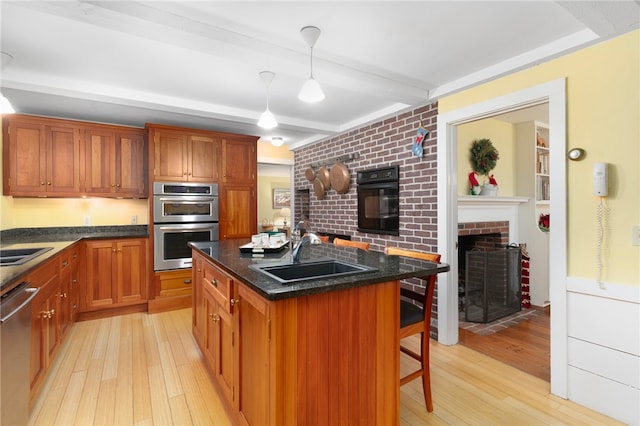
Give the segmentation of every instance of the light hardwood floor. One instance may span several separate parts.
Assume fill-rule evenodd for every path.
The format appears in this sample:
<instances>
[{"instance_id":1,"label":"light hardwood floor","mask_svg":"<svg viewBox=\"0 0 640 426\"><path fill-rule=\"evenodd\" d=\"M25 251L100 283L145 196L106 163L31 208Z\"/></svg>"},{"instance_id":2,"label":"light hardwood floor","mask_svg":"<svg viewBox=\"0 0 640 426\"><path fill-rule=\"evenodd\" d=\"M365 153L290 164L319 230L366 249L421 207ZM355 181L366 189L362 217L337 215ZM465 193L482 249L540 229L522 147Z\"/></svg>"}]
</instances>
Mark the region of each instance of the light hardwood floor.
<instances>
[{"instance_id":1,"label":"light hardwood floor","mask_svg":"<svg viewBox=\"0 0 640 426\"><path fill-rule=\"evenodd\" d=\"M93 425L111 424L126 425L137 424L160 425L225 425L231 422L211 382L191 332L191 309L151 315L141 313L76 323L59 355L41 392L32 409L29 425ZM431 340L431 363L434 412L426 412L420 381L416 380L401 388L401 425L478 425L482 424L505 425L612 425L620 423L573 403L549 394L549 383L511 367L461 345L443 346ZM414 337L409 344L419 345L418 339ZM402 369L412 360L403 359Z\"/></svg>"},{"instance_id":2,"label":"light hardwood floor","mask_svg":"<svg viewBox=\"0 0 640 426\"><path fill-rule=\"evenodd\" d=\"M523 321L491 334L486 335L476 334L463 328L459 329L459 343L518 369L549 382L550 378L550 309L540 310L538 315L529 316Z\"/></svg>"}]
</instances>

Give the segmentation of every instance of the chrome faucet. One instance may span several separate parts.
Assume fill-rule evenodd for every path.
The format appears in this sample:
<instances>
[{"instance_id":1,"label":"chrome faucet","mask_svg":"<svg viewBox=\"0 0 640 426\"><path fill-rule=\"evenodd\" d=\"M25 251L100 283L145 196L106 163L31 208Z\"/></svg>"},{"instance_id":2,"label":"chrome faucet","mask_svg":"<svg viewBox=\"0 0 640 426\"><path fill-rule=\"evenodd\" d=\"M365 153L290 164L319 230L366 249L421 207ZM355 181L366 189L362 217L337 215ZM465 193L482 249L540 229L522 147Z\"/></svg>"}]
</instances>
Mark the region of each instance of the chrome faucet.
<instances>
[{"instance_id":1,"label":"chrome faucet","mask_svg":"<svg viewBox=\"0 0 640 426\"><path fill-rule=\"evenodd\" d=\"M300 252L303 246L311 244L321 244L321 240L317 234L311 232L307 232L299 241L293 248L292 257L292 263L299 263Z\"/></svg>"}]
</instances>

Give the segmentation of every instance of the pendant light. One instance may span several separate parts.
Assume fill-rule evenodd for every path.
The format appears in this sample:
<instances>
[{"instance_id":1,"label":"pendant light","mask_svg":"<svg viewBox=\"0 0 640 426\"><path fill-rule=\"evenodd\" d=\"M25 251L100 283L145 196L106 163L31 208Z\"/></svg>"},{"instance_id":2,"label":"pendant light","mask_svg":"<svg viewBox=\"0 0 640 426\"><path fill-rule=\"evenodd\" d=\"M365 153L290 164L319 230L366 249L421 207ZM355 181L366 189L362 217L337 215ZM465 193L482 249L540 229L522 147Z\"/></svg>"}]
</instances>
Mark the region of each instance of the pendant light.
<instances>
[{"instance_id":1,"label":"pendant light","mask_svg":"<svg viewBox=\"0 0 640 426\"><path fill-rule=\"evenodd\" d=\"M0 92L0 114L11 114L15 113L15 111L8 99ZM9 63L14 58L9 54L4 52L0 52L1 54L1 68L4 69Z\"/></svg>"},{"instance_id":2,"label":"pendant light","mask_svg":"<svg viewBox=\"0 0 640 426\"><path fill-rule=\"evenodd\" d=\"M278 124L276 119L269 109L269 87L275 76L275 73L268 71L263 71L259 73L266 88L267 96L266 110L262 114L257 124L260 127L266 129L271 129L277 127Z\"/></svg>"},{"instance_id":3,"label":"pendant light","mask_svg":"<svg viewBox=\"0 0 640 426\"><path fill-rule=\"evenodd\" d=\"M325 96L318 82L313 78L313 48L321 33L320 29L314 26L305 26L300 31L302 37L309 46L310 48L310 77L303 85L299 93L298 98L304 102L313 103L321 101L325 98Z\"/></svg>"}]
</instances>

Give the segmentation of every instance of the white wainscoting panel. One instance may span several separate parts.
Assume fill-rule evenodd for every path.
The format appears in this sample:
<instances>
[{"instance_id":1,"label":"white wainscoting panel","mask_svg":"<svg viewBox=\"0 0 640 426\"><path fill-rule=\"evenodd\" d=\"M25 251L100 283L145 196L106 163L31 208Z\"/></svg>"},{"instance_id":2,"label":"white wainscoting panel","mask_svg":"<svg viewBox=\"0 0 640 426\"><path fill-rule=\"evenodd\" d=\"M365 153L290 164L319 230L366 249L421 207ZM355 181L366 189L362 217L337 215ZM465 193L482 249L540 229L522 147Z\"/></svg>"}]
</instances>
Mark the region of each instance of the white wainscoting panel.
<instances>
[{"instance_id":1,"label":"white wainscoting panel","mask_svg":"<svg viewBox=\"0 0 640 426\"><path fill-rule=\"evenodd\" d=\"M568 381L569 385L568 394L568 399L577 403L583 405L617 420L630 425L636 425L640 424L640 390L622 384L583 370L569 366L568 373Z\"/></svg>"},{"instance_id":2,"label":"white wainscoting panel","mask_svg":"<svg viewBox=\"0 0 640 426\"><path fill-rule=\"evenodd\" d=\"M640 425L640 287L635 286L607 283L600 285L592 280L569 277L567 283L568 372L568 398L576 402L631 425Z\"/></svg>"}]
</instances>

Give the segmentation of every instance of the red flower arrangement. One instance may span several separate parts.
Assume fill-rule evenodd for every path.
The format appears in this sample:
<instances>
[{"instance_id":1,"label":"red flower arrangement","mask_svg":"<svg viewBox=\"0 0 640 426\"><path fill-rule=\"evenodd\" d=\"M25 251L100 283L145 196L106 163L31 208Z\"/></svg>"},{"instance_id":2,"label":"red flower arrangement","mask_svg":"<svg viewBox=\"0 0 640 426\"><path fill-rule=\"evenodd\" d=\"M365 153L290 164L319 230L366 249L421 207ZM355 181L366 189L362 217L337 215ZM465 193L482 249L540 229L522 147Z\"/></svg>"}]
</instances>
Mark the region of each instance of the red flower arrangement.
<instances>
[{"instance_id":1,"label":"red flower arrangement","mask_svg":"<svg viewBox=\"0 0 640 426\"><path fill-rule=\"evenodd\" d=\"M543 231L548 232L550 228L550 215L549 213L545 214L541 213L539 219L538 224L539 228Z\"/></svg>"}]
</instances>

